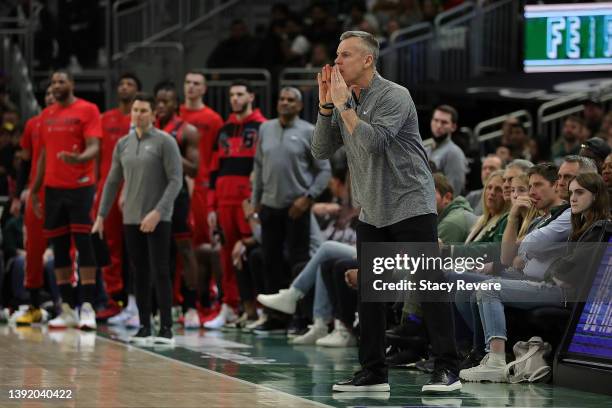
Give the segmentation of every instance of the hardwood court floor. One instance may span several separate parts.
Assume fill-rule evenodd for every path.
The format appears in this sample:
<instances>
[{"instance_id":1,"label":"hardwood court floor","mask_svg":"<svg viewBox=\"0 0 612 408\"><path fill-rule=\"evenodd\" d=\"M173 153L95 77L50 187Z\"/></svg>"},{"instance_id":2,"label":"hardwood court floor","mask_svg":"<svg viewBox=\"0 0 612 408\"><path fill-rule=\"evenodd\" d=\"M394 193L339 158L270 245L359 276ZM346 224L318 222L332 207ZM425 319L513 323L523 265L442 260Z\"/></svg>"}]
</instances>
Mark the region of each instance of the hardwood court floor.
<instances>
[{"instance_id":1,"label":"hardwood court floor","mask_svg":"<svg viewBox=\"0 0 612 408\"><path fill-rule=\"evenodd\" d=\"M50 332L43 328L12 328L0 325L0 407L206 407L310 407L323 406L346 407L481 407L612 407L612 397L576 391L544 384L484 384L464 383L462 392L444 396L422 396L419 388L428 380L428 376L409 370L390 370L391 393L365 394L332 394L331 385L336 380L348 376L358 367L356 349L329 349L311 346L290 346L284 336L263 337L237 332L177 331L177 347L139 348L122 343L132 331L101 327L96 334L72 330ZM9 389L71 389L75 398L68 400L9 400Z\"/></svg>"}]
</instances>

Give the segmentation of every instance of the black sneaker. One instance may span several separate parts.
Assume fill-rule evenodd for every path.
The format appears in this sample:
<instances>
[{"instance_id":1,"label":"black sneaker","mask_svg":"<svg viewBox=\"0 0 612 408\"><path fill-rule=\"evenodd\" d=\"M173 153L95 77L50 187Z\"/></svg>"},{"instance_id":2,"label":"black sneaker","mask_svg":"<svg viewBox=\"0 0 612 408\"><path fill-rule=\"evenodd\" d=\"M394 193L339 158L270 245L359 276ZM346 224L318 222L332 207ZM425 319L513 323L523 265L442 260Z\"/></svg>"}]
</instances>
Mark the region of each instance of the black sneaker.
<instances>
[{"instance_id":1,"label":"black sneaker","mask_svg":"<svg viewBox=\"0 0 612 408\"><path fill-rule=\"evenodd\" d=\"M308 323L306 319L302 318L293 318L287 328L287 338L293 338L301 335L308 331Z\"/></svg>"},{"instance_id":2,"label":"black sneaker","mask_svg":"<svg viewBox=\"0 0 612 408\"><path fill-rule=\"evenodd\" d=\"M423 372L428 374L433 373L434 369L434 359L432 358L428 358L430 359L420 361L415 364L415 368Z\"/></svg>"},{"instance_id":3,"label":"black sneaker","mask_svg":"<svg viewBox=\"0 0 612 408\"><path fill-rule=\"evenodd\" d=\"M258 326L253 329L253 333L260 335L282 334L286 334L287 330L287 324L284 322L277 319L272 318L268 318L265 322Z\"/></svg>"},{"instance_id":4,"label":"black sneaker","mask_svg":"<svg viewBox=\"0 0 612 408\"><path fill-rule=\"evenodd\" d=\"M336 392L386 392L390 391L390 387L387 378L380 377L368 370L361 370L352 377L334 384L332 390Z\"/></svg>"},{"instance_id":5,"label":"black sneaker","mask_svg":"<svg viewBox=\"0 0 612 408\"><path fill-rule=\"evenodd\" d=\"M412 349L408 349L404 350L399 350L394 353L387 356L386 359L386 363L391 367L401 367L414 368L417 363L424 360L420 354L416 352Z\"/></svg>"},{"instance_id":6,"label":"black sneaker","mask_svg":"<svg viewBox=\"0 0 612 408\"><path fill-rule=\"evenodd\" d=\"M447 369L436 369L433 373L429 382L422 387L422 392L450 392L462 389L462 385L457 375L456 375Z\"/></svg>"},{"instance_id":7,"label":"black sneaker","mask_svg":"<svg viewBox=\"0 0 612 408\"><path fill-rule=\"evenodd\" d=\"M157 336L153 337L153 343L156 345L174 345L174 340L172 331L171 327L162 327L164 326L160 327L160 328Z\"/></svg>"},{"instance_id":8,"label":"black sneaker","mask_svg":"<svg viewBox=\"0 0 612 408\"><path fill-rule=\"evenodd\" d=\"M140 344L145 344L149 343L152 339L151 334L151 329L152 328L148 327L141 326L137 333L135 335L128 337L128 341L129 343Z\"/></svg>"},{"instance_id":9,"label":"black sneaker","mask_svg":"<svg viewBox=\"0 0 612 408\"><path fill-rule=\"evenodd\" d=\"M478 366L484 357L485 353L476 349L472 349L465 357L460 363L460 370L467 369Z\"/></svg>"}]
</instances>

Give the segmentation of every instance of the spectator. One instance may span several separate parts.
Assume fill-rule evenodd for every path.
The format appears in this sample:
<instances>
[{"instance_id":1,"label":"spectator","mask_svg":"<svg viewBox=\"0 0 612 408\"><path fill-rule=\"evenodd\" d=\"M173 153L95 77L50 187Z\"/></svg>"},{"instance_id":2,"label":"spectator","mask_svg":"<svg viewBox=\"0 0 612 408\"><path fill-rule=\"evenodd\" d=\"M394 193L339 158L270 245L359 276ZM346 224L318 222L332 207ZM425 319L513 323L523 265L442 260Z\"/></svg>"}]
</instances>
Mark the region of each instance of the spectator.
<instances>
[{"instance_id":1,"label":"spectator","mask_svg":"<svg viewBox=\"0 0 612 408\"><path fill-rule=\"evenodd\" d=\"M481 168L481 180L483 187L490 174L494 172L503 168L503 164L502 159L495 155L489 155L483 160ZM475 190L466 195L466 199L472 208L475 215L482 215L482 199L483 188Z\"/></svg>"},{"instance_id":2,"label":"spectator","mask_svg":"<svg viewBox=\"0 0 612 408\"><path fill-rule=\"evenodd\" d=\"M398 4L397 11L397 19L401 27L408 27L419 22L423 21L423 15L419 4L419 0L400 0Z\"/></svg>"},{"instance_id":3,"label":"spectator","mask_svg":"<svg viewBox=\"0 0 612 408\"><path fill-rule=\"evenodd\" d=\"M611 199L612 197L612 154L609 154L606 158L602 167L602 175L603 179L607 186L608 190L611 194Z\"/></svg>"},{"instance_id":4,"label":"spectator","mask_svg":"<svg viewBox=\"0 0 612 408\"><path fill-rule=\"evenodd\" d=\"M598 168L594 160L584 156L579 156L571 155L565 157L563 162L559 168L557 185L556 187L558 195L565 201L569 201L569 191L568 189L570 181L576 177L579 174L590 172L598 173Z\"/></svg>"},{"instance_id":5,"label":"spectator","mask_svg":"<svg viewBox=\"0 0 612 408\"><path fill-rule=\"evenodd\" d=\"M557 165L562 162L564 157L568 155L577 155L580 151L583 134L584 120L578 116L572 115L566 119L563 126L561 138L552 145L552 159Z\"/></svg>"},{"instance_id":6,"label":"spectator","mask_svg":"<svg viewBox=\"0 0 612 408\"><path fill-rule=\"evenodd\" d=\"M429 22L433 24L436 17L441 10L441 8L437 1L438 0L423 0L421 9L423 18L422 16L423 21Z\"/></svg>"},{"instance_id":7,"label":"spectator","mask_svg":"<svg viewBox=\"0 0 612 408\"><path fill-rule=\"evenodd\" d=\"M601 174L603 163L606 158L611 152L612 150L608 144L604 140L595 137L587 140L581 145L580 156L586 157L592 159L595 163L597 167L597 172Z\"/></svg>"},{"instance_id":8,"label":"spectator","mask_svg":"<svg viewBox=\"0 0 612 408\"><path fill-rule=\"evenodd\" d=\"M527 133L526 129L523 123L517 120L517 122L510 125L510 130L508 144L511 150L512 157L516 159L520 158L532 161L531 153L530 138Z\"/></svg>"},{"instance_id":9,"label":"spectator","mask_svg":"<svg viewBox=\"0 0 612 408\"><path fill-rule=\"evenodd\" d=\"M511 185L513 178L519 175L527 172L529 168L533 167L533 163L526 160L518 159L509 163L506 167L503 178L503 189L504 199L509 202L511 199Z\"/></svg>"},{"instance_id":10,"label":"spectator","mask_svg":"<svg viewBox=\"0 0 612 408\"><path fill-rule=\"evenodd\" d=\"M461 370L460 377L468 381L483 381L506 382L506 361L505 348L507 337L504 307L508 306L524 309L530 309L540 306L562 307L568 298L572 299L576 289L582 284L584 275L583 259L574 258L572 262L563 262L568 258L563 258L561 266L557 262L549 269L553 260L548 258L548 266L541 265L538 282L527 280L494 279L487 282L500 284L502 290L477 290L476 297L479 312L489 349L488 354L477 367ZM579 241L583 233L588 230L598 221L609 219L609 203L606 188L600 176L592 173L578 175L570 184L571 208L563 211L563 227L557 230L557 234L549 233L552 228L538 228L527 236L521 245L535 241L559 242L569 237L569 241ZM531 177L538 176L538 172L533 172ZM530 178L530 184L537 181Z\"/></svg>"},{"instance_id":11,"label":"spectator","mask_svg":"<svg viewBox=\"0 0 612 408\"><path fill-rule=\"evenodd\" d=\"M368 28L372 31L367 31L376 36L379 32L379 25L378 21L374 15L368 12L364 1L358 0L352 2L350 9L350 16L345 22L343 27L344 31L359 30L363 30L362 22L366 22Z\"/></svg>"},{"instance_id":12,"label":"spectator","mask_svg":"<svg viewBox=\"0 0 612 408\"><path fill-rule=\"evenodd\" d=\"M312 48L310 60L306 65L307 68L318 68L331 63L331 58L330 60L328 49L324 43L315 43Z\"/></svg>"},{"instance_id":13,"label":"spectator","mask_svg":"<svg viewBox=\"0 0 612 408\"><path fill-rule=\"evenodd\" d=\"M433 149L428 148L429 159L435 163L437 169L445 175L452 186L454 191L458 194L462 194L465 184L465 179L468 169L466 158L463 152L452 140L450 136L457 130L458 113L454 108L448 105L441 105L436 107L433 113L430 125L434 143Z\"/></svg>"},{"instance_id":14,"label":"spectator","mask_svg":"<svg viewBox=\"0 0 612 408\"><path fill-rule=\"evenodd\" d=\"M583 116L585 121L585 125L589 130L591 135L593 136L597 134L601 128L605 113L603 105L600 101L592 98L583 103L583 109L584 107Z\"/></svg>"},{"instance_id":15,"label":"spectator","mask_svg":"<svg viewBox=\"0 0 612 408\"><path fill-rule=\"evenodd\" d=\"M236 19L231 24L230 31L230 37L220 42L212 52L208 59L207 64L208 68L243 68L252 67L255 63L255 57L254 53L258 49L255 39L249 34L247 24L241 19Z\"/></svg>"},{"instance_id":16,"label":"spectator","mask_svg":"<svg viewBox=\"0 0 612 408\"><path fill-rule=\"evenodd\" d=\"M311 48L310 42L308 40L303 34L303 28L301 19L300 19L295 16L291 16L286 21L286 36L287 40L285 46L285 57L289 65L303 66L307 56Z\"/></svg>"},{"instance_id":17,"label":"spectator","mask_svg":"<svg viewBox=\"0 0 612 408\"><path fill-rule=\"evenodd\" d=\"M466 199L461 196L454 197L452 186L448 182L443 174L439 173L434 173L434 179L436 194L436 204L438 216L438 235L440 240L445 243L460 243L465 241L469 234L472 227L476 221L477 217L472 213L472 209Z\"/></svg>"},{"instance_id":18,"label":"spectator","mask_svg":"<svg viewBox=\"0 0 612 408\"><path fill-rule=\"evenodd\" d=\"M310 7L309 17L310 23L306 26L304 34L311 43L324 43L328 50L336 50L338 43L338 39L341 31L336 19L328 11L326 6L322 3L315 3Z\"/></svg>"},{"instance_id":19,"label":"spectator","mask_svg":"<svg viewBox=\"0 0 612 408\"><path fill-rule=\"evenodd\" d=\"M610 144L612 135L612 111L609 111L604 117L602 121L602 123L598 133L597 132L596 136L608 141L609 145Z\"/></svg>"}]
</instances>

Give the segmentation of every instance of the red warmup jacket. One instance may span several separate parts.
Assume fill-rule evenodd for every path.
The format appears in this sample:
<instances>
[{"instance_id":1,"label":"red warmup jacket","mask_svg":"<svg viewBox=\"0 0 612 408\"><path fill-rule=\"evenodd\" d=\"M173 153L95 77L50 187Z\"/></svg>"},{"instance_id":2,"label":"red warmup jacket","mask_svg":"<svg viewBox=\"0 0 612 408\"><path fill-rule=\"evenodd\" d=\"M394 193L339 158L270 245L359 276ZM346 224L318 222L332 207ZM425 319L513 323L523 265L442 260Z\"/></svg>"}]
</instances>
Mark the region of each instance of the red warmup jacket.
<instances>
[{"instance_id":1,"label":"red warmup jacket","mask_svg":"<svg viewBox=\"0 0 612 408\"><path fill-rule=\"evenodd\" d=\"M208 194L208 204L213 210L220 206L241 205L243 201L251 196L251 187L249 177L252 171L259 135L259 125L267 120L262 114L259 109L255 109L252 113L241 121L237 119L234 113L230 115L227 121L219 131L216 141L213 147L213 152L210 170L210 188Z\"/></svg>"}]
</instances>

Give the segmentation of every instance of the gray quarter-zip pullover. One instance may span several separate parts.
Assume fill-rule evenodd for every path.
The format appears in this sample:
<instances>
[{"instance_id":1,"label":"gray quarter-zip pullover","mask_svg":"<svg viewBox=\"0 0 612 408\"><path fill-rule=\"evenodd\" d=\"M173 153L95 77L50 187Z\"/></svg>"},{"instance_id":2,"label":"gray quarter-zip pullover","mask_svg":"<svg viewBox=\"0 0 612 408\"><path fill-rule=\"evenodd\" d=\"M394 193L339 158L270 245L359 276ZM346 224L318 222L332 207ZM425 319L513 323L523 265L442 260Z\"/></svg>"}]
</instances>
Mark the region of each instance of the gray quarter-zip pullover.
<instances>
[{"instance_id":1,"label":"gray quarter-zip pullover","mask_svg":"<svg viewBox=\"0 0 612 408\"><path fill-rule=\"evenodd\" d=\"M314 160L309 147L315 126L297 117L291 124L284 128L278 119L271 120L262 124L259 130L259 139L254 162L254 182L252 200L254 206L261 204L278 209L285 208L291 206L294 200L301 196L309 195L314 198L318 196L326 187L330 178L330 165L328 160Z\"/></svg>"},{"instance_id":2,"label":"gray quarter-zip pullover","mask_svg":"<svg viewBox=\"0 0 612 408\"><path fill-rule=\"evenodd\" d=\"M351 178L352 191L356 202L361 208L360 220L379 228L391 225L406 219L427 214L436 214L434 182L419 132L416 108L407 89L382 77L376 72L369 86L361 90L358 105L353 98L349 102L355 110L360 120L352 135L348 132L338 111L334 109L331 117L318 116L311 148L314 157L318 159L330 158L339 147L345 145Z\"/></svg>"},{"instance_id":3,"label":"gray quarter-zip pullover","mask_svg":"<svg viewBox=\"0 0 612 408\"><path fill-rule=\"evenodd\" d=\"M161 214L161 221L170 221L172 215L174 202L182 186L183 175L181 157L177 143L171 136L164 132L155 128L151 128L139 139L135 130L120 139L117 143L113 152L112 165L103 190L102 198L98 214L103 217L107 215L122 182L125 181L124 193L126 198L123 210L123 223L127 225L139 225L146 214L156 208Z\"/></svg>"}]
</instances>

